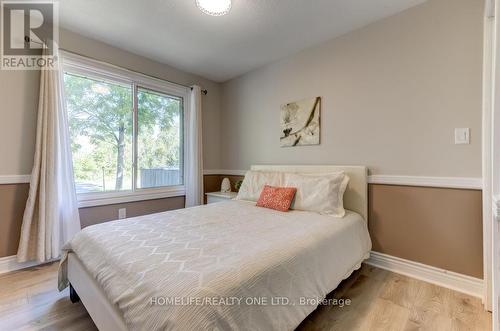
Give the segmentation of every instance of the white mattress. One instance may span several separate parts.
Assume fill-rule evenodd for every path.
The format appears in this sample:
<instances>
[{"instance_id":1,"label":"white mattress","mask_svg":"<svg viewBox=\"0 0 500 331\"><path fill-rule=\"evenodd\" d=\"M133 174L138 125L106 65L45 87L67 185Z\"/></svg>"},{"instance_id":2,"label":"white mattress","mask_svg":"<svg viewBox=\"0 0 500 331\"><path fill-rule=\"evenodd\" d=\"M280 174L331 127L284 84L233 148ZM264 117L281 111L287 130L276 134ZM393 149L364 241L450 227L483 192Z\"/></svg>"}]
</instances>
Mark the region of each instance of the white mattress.
<instances>
[{"instance_id":1,"label":"white mattress","mask_svg":"<svg viewBox=\"0 0 500 331\"><path fill-rule=\"evenodd\" d=\"M347 211L346 217L340 219L308 212L292 211L285 213L257 207L245 201L229 201L220 203L110 222L85 228L66 246L66 250L75 252L88 271L102 288L109 302L116 305L129 329L134 330L161 330L165 329L188 330L206 329L233 330L292 330L317 307L312 303L302 304L305 299L322 299L367 258L371 245L366 223L359 214ZM67 286L64 258L60 275L60 288ZM288 305L276 304L279 297L287 297Z\"/></svg>"}]
</instances>

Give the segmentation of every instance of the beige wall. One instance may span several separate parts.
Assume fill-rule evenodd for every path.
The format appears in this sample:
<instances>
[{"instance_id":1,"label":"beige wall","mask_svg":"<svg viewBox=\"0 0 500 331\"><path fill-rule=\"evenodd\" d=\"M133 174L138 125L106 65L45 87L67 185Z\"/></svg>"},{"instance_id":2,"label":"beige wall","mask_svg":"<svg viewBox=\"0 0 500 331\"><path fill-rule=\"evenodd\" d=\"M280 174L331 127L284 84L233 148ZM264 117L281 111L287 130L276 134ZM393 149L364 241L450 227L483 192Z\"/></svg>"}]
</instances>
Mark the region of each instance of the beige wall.
<instances>
[{"instance_id":1,"label":"beige wall","mask_svg":"<svg viewBox=\"0 0 500 331\"><path fill-rule=\"evenodd\" d=\"M0 175L21 175L30 174L33 162L35 137L36 119L36 109L38 98L39 75L38 71L10 71L0 70L0 115L1 119L0 124Z\"/></svg>"},{"instance_id":2,"label":"beige wall","mask_svg":"<svg viewBox=\"0 0 500 331\"><path fill-rule=\"evenodd\" d=\"M483 0L432 0L404 12L244 75L223 85L223 103L222 169L247 169L252 164L267 163L306 164L366 164L374 174L481 177L481 97ZM311 147L279 148L279 110L281 104L314 96L322 96L322 122L321 145ZM470 145L454 145L453 136L455 127L470 127L472 136Z\"/></svg>"},{"instance_id":3,"label":"beige wall","mask_svg":"<svg viewBox=\"0 0 500 331\"><path fill-rule=\"evenodd\" d=\"M1 119L0 124L0 154L2 158L0 162L0 175L21 175L30 174L33 160L38 96L39 76L38 71L6 71L0 70L0 99L2 103L0 110ZM60 47L67 50L129 69L185 85L199 84L208 90L209 94L203 97L203 112L204 120L203 127L204 162L207 168L218 168L220 164L220 97L221 85L197 76L183 72L167 65L162 64L94 40L89 39L69 31L62 30L60 36Z\"/></svg>"},{"instance_id":4,"label":"beige wall","mask_svg":"<svg viewBox=\"0 0 500 331\"><path fill-rule=\"evenodd\" d=\"M222 94L222 169L248 169L251 164L360 164L368 166L372 174L456 177L481 177L481 125L483 0L430 0L424 4L246 74L224 84ZM482 209L481 191L380 185L369 185L369 227L375 251L411 260L476 277L482 278ZM283 103L318 96L322 96L321 133L321 146L279 148L280 125L279 110ZM471 127L471 145L454 145L453 136L456 127ZM208 181L209 189L217 189L217 178L213 176Z\"/></svg>"}]
</instances>

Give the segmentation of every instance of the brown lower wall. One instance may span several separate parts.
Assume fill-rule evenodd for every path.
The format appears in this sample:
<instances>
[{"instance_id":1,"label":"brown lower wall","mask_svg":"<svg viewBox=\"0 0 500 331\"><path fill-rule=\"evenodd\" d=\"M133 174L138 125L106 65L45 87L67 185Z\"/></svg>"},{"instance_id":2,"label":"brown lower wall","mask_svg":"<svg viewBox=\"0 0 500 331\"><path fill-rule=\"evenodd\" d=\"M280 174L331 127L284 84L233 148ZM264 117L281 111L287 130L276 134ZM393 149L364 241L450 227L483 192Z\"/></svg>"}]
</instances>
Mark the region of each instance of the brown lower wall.
<instances>
[{"instance_id":1,"label":"brown lower wall","mask_svg":"<svg viewBox=\"0 0 500 331\"><path fill-rule=\"evenodd\" d=\"M235 183L239 180L243 180L244 176L234 176L214 175L205 175L204 178L204 191L205 193L210 192L215 192L220 191L222 179L226 177L230 179L231 184L233 192L234 191L236 191L235 186L234 188Z\"/></svg>"},{"instance_id":2,"label":"brown lower wall","mask_svg":"<svg viewBox=\"0 0 500 331\"><path fill-rule=\"evenodd\" d=\"M482 191L476 190L418 187L369 184L369 229L374 251L414 261L478 278L483 278L482 239ZM204 177L205 192L219 191L221 182L224 177L228 177L232 184L244 177L240 176L209 175Z\"/></svg>"},{"instance_id":3,"label":"brown lower wall","mask_svg":"<svg viewBox=\"0 0 500 331\"><path fill-rule=\"evenodd\" d=\"M369 230L373 245L373 250L379 252L483 279L482 202L482 192L478 190L452 189L385 185L371 185L369 187Z\"/></svg>"},{"instance_id":4,"label":"brown lower wall","mask_svg":"<svg viewBox=\"0 0 500 331\"><path fill-rule=\"evenodd\" d=\"M431 188L369 184L369 229L373 244L373 250L379 252L483 279L482 250L482 210L481 191L475 190ZM0 185L0 257L16 255L23 212L28 190L28 184L15 184L11 185ZM127 208L127 216L130 217L180 208L184 207L184 197L169 198L79 209L82 227L118 218L118 208ZM208 175L204 177L205 192L219 191L222 178L229 177L233 184L243 177L239 176Z\"/></svg>"},{"instance_id":5,"label":"brown lower wall","mask_svg":"<svg viewBox=\"0 0 500 331\"><path fill-rule=\"evenodd\" d=\"M8 184L6 185L0 185L0 257L10 256L16 254L19 241L20 232L25 204L27 199L29 188L29 184Z\"/></svg>"},{"instance_id":6,"label":"brown lower wall","mask_svg":"<svg viewBox=\"0 0 500 331\"><path fill-rule=\"evenodd\" d=\"M29 184L10 184L6 185L0 185L0 258L17 254L20 232L25 205L28 196ZM134 202L93 207L84 208L80 208L79 212L82 228L88 226L112 220L118 219L118 209L123 208L127 208L127 217L132 217L176 209L183 208L186 200L182 197L177 197Z\"/></svg>"},{"instance_id":7,"label":"brown lower wall","mask_svg":"<svg viewBox=\"0 0 500 331\"><path fill-rule=\"evenodd\" d=\"M84 208L79 209L81 228L100 223L117 219L118 215L118 210L121 208L126 208L127 217L132 217L155 213L184 208L185 204L185 200L184 196L176 197L150 200L109 205Z\"/></svg>"}]
</instances>

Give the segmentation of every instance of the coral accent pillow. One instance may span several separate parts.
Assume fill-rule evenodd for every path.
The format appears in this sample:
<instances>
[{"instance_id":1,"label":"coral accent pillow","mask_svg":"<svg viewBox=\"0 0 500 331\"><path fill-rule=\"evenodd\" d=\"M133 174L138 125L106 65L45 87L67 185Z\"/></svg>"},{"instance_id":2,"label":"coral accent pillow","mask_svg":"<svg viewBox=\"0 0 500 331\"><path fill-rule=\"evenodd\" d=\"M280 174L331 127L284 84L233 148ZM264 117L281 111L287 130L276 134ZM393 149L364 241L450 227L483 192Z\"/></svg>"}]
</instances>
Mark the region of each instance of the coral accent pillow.
<instances>
[{"instance_id":1,"label":"coral accent pillow","mask_svg":"<svg viewBox=\"0 0 500 331\"><path fill-rule=\"evenodd\" d=\"M257 206L276 210L286 212L289 210L297 190L296 188L288 187L276 187L265 185L263 189L257 202Z\"/></svg>"}]
</instances>

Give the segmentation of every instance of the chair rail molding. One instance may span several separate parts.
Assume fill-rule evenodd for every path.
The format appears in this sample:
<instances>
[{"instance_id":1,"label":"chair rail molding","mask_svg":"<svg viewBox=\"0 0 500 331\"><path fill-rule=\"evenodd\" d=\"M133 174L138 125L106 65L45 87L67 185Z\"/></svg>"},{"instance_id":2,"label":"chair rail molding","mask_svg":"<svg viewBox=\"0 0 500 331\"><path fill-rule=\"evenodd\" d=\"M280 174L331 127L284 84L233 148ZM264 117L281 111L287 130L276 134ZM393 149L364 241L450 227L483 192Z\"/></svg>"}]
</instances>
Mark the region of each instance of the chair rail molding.
<instances>
[{"instance_id":1,"label":"chair rail molding","mask_svg":"<svg viewBox=\"0 0 500 331\"><path fill-rule=\"evenodd\" d=\"M407 186L435 187L440 188L446 188L469 189L480 190L483 186L482 178L478 177L440 177L418 176L394 175L370 175L368 178L368 182L372 184L400 185Z\"/></svg>"},{"instance_id":2,"label":"chair rail molding","mask_svg":"<svg viewBox=\"0 0 500 331\"><path fill-rule=\"evenodd\" d=\"M429 187L446 188L466 189L481 190L483 187L483 181L481 177L446 177L424 176L394 175L377 174L368 176L368 183L371 184L399 185L404 186ZM229 169L204 169L204 175L229 175L244 176L247 170Z\"/></svg>"},{"instance_id":3,"label":"chair rail molding","mask_svg":"<svg viewBox=\"0 0 500 331\"><path fill-rule=\"evenodd\" d=\"M29 183L31 178L31 175L0 175L0 185L3 184L18 184Z\"/></svg>"},{"instance_id":4,"label":"chair rail molding","mask_svg":"<svg viewBox=\"0 0 500 331\"><path fill-rule=\"evenodd\" d=\"M242 170L218 169L205 169L203 172L204 175L226 175L239 176L243 176L246 174L247 170Z\"/></svg>"}]
</instances>

